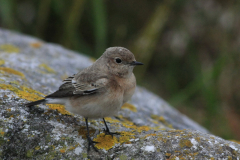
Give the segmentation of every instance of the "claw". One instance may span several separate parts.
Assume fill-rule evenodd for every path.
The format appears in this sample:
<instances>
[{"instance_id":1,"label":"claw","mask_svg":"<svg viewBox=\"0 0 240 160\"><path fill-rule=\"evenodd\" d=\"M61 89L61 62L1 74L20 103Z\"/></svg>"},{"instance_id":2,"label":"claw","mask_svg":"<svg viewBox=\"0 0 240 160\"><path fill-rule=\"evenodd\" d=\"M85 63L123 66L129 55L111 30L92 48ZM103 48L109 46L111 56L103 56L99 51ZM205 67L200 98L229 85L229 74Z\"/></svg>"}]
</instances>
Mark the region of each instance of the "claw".
<instances>
[{"instance_id":1,"label":"claw","mask_svg":"<svg viewBox=\"0 0 240 160\"><path fill-rule=\"evenodd\" d=\"M98 150L94 145L94 143L99 143L94 141L90 138L89 133L88 122L88 118L85 118L86 125L87 129L87 133L88 147L88 153L90 151L90 147L91 145L93 149L97 152L98 152Z\"/></svg>"},{"instance_id":2,"label":"claw","mask_svg":"<svg viewBox=\"0 0 240 160\"><path fill-rule=\"evenodd\" d=\"M88 135L87 137L88 143L88 153L90 151L90 147L91 145L93 149L97 152L99 152L97 148L94 146L94 143L100 143L92 140L91 139Z\"/></svg>"},{"instance_id":3,"label":"claw","mask_svg":"<svg viewBox=\"0 0 240 160\"><path fill-rule=\"evenodd\" d=\"M113 135L115 135L113 134L120 135L120 133L114 132L110 132L110 131L104 118L103 119L106 129L103 129L105 133L105 135L111 135L113 139Z\"/></svg>"},{"instance_id":4,"label":"claw","mask_svg":"<svg viewBox=\"0 0 240 160\"><path fill-rule=\"evenodd\" d=\"M113 139L113 135L115 134L116 135L120 135L120 133L116 132L110 132L109 129L105 129L104 127L103 131L104 129L105 135L111 135Z\"/></svg>"}]
</instances>

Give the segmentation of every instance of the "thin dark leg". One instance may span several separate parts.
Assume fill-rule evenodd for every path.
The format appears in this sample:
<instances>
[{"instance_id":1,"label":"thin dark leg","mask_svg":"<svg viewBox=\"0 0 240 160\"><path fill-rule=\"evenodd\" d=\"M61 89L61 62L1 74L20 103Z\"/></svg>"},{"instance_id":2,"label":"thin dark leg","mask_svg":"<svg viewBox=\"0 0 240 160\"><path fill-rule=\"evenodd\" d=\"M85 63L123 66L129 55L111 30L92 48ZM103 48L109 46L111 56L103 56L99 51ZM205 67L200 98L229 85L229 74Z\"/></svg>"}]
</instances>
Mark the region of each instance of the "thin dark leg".
<instances>
[{"instance_id":1,"label":"thin dark leg","mask_svg":"<svg viewBox=\"0 0 240 160\"><path fill-rule=\"evenodd\" d=\"M119 135L119 133L115 132L110 132L110 131L104 118L103 119L104 123L106 127L106 129L104 129L105 135L111 135L113 137L114 134Z\"/></svg>"},{"instance_id":2,"label":"thin dark leg","mask_svg":"<svg viewBox=\"0 0 240 160\"><path fill-rule=\"evenodd\" d=\"M93 149L97 152L99 151L95 148L94 143L98 143L99 142L92 141L90 137L88 125L88 118L85 118L86 125L87 129L87 133L88 147L88 151L90 151L90 147L91 145Z\"/></svg>"}]
</instances>

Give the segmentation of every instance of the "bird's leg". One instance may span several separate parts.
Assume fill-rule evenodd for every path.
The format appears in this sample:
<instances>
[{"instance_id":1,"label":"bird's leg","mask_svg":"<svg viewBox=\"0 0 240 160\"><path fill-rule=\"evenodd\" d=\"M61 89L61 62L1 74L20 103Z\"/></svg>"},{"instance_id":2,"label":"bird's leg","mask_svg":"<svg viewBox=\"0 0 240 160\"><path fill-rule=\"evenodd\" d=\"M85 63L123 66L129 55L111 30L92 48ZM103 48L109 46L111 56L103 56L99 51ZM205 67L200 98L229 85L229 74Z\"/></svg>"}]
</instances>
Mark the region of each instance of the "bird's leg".
<instances>
[{"instance_id":1,"label":"bird's leg","mask_svg":"<svg viewBox=\"0 0 240 160\"><path fill-rule=\"evenodd\" d=\"M108 127L104 118L103 119L104 123L106 127L106 129L104 129L105 135L111 135L113 139L113 136L114 134L119 135L119 133L115 132L110 132L109 128Z\"/></svg>"},{"instance_id":2,"label":"bird's leg","mask_svg":"<svg viewBox=\"0 0 240 160\"><path fill-rule=\"evenodd\" d=\"M87 133L88 147L88 151L90 151L90 147L91 145L93 149L97 152L99 151L97 149L94 145L94 143L99 143L94 141L90 138L90 137L88 125L88 118L85 118L86 125L87 129Z\"/></svg>"}]
</instances>

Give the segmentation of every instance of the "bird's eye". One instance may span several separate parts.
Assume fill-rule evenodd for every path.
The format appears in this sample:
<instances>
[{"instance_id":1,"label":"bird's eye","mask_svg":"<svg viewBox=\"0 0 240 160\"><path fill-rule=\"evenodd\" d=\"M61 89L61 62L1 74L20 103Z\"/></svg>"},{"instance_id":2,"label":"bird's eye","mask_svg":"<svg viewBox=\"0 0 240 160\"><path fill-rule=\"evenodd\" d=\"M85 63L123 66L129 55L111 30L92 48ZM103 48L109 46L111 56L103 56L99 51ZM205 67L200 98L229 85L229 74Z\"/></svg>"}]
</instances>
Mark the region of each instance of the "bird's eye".
<instances>
[{"instance_id":1,"label":"bird's eye","mask_svg":"<svg viewBox=\"0 0 240 160\"><path fill-rule=\"evenodd\" d=\"M116 63L121 63L123 61L119 58L117 58L115 59Z\"/></svg>"}]
</instances>

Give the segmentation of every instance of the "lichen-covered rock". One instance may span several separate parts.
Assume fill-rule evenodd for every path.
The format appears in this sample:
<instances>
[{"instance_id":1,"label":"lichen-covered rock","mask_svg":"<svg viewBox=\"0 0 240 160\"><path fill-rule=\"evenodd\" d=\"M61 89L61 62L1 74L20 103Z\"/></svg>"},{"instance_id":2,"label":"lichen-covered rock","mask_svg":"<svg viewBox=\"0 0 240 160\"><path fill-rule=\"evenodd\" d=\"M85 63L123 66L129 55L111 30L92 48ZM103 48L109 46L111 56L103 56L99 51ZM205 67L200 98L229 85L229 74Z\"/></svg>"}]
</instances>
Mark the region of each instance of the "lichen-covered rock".
<instances>
[{"instance_id":1,"label":"lichen-covered rock","mask_svg":"<svg viewBox=\"0 0 240 160\"><path fill-rule=\"evenodd\" d=\"M58 89L62 79L63 79L92 64L92 60L87 57L53 44L46 43L38 39L21 35L7 30L0 29L0 159L106 159L185 159L210 159L214 158L225 159L239 159L240 155L240 145L236 143L224 140L208 133L205 129L194 122L171 107L160 98L153 94L142 88L138 87L131 101L123 106L117 117L105 118L109 124L111 131L116 131L121 134L113 137L107 135L105 136L103 131L104 125L101 120L92 120L89 122L91 136L98 142L95 146L99 149L99 154L93 150L87 153L86 129L84 119L77 115L73 115L65 110L63 105L41 105L34 107L30 110L23 105L28 102L40 99Z\"/></svg>"}]
</instances>

